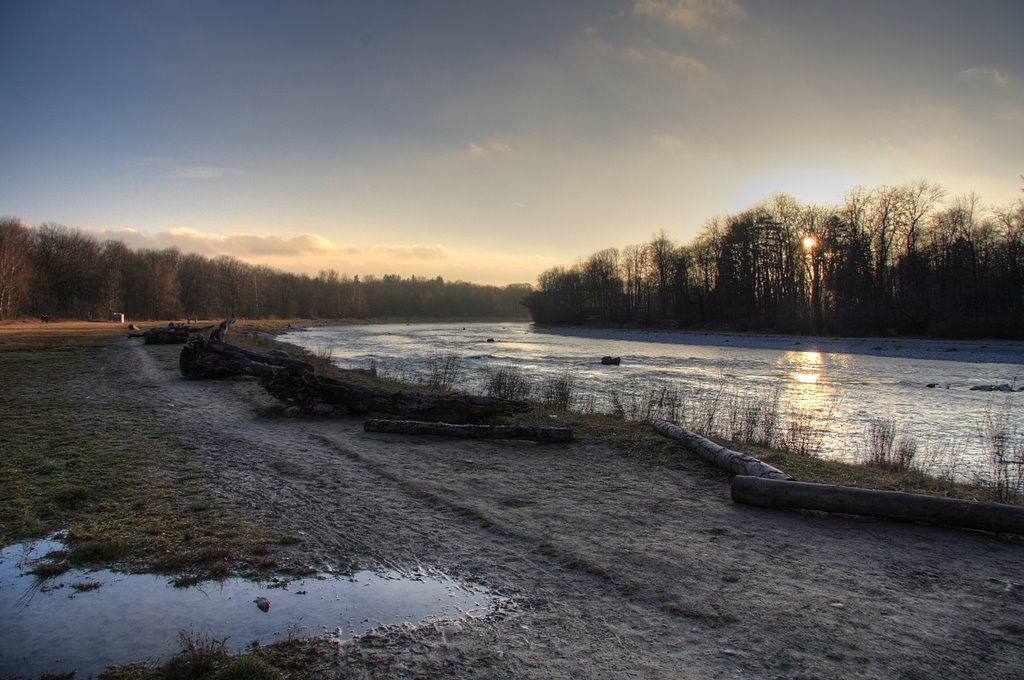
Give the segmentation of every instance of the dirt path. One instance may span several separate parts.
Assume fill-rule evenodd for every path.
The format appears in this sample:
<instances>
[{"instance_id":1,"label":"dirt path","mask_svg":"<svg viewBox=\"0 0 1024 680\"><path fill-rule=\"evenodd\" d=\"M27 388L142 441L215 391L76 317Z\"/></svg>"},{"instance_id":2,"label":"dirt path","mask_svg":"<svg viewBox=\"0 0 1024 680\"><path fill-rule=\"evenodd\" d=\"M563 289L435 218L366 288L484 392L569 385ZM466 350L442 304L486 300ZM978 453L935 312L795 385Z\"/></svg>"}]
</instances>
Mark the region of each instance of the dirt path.
<instances>
[{"instance_id":1,"label":"dirt path","mask_svg":"<svg viewBox=\"0 0 1024 680\"><path fill-rule=\"evenodd\" d=\"M177 375L177 347L145 346L120 338L108 345L108 388L150 403L153 414L183 431L212 481L211 491L245 512L307 537L284 558L319 568L346 569L375 566L412 570L421 564L477 581L513 598L515 607L481 619L383 631L343 645L315 644L307 661L320 677L423 676L518 678L907 678L1024 678L1024 543L977 533L858 519L772 511L731 504L725 478L708 472L672 470L637 462L621 452L585 443L546 446L513 442L454 441L363 433L361 419L283 419L255 417L256 404L266 398L252 381L186 382Z\"/></svg>"}]
</instances>

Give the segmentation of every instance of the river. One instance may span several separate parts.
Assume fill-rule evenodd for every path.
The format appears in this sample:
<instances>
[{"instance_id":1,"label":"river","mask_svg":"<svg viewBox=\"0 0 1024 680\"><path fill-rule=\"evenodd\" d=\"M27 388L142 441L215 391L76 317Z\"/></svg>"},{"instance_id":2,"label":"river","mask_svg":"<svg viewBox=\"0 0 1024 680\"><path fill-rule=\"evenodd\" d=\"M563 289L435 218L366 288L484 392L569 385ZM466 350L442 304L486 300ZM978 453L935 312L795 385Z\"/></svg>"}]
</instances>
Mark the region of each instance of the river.
<instances>
[{"instance_id":1,"label":"river","mask_svg":"<svg viewBox=\"0 0 1024 680\"><path fill-rule=\"evenodd\" d=\"M291 332L280 338L331 358L342 369L369 369L409 382L426 382L439 367L454 371L454 387L462 391L484 393L490 376L500 369L512 370L531 382L537 395L547 381L569 381L575 388L577 409L611 412L616 409L642 417L650 413L722 436L755 429L792 448L802 446L823 457L854 461L863 459L881 422L917 449L916 463L931 472L967 480L991 475L990 450L994 440L1020 457L1024 445L1024 343L1013 341L972 341L901 339L848 339L784 336L566 328L544 329L525 322L472 323L359 324L311 327ZM602 365L604 355L621 359L620 365ZM662 410L656 413L646 409L657 402Z\"/></svg>"}]
</instances>

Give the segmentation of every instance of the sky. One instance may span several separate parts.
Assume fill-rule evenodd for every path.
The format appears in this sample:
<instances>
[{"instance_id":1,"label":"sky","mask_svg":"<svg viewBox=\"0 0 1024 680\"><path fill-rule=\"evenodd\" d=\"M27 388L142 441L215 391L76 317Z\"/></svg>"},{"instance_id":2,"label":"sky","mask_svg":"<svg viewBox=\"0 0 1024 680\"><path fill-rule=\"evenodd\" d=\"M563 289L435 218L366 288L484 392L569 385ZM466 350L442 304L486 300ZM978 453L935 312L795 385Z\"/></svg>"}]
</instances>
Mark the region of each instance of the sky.
<instances>
[{"instance_id":1,"label":"sky","mask_svg":"<svg viewBox=\"0 0 1024 680\"><path fill-rule=\"evenodd\" d=\"M976 192L987 205L1006 206L1019 198L1024 164L1024 5L1020 0L89 0L0 0L0 214L34 224L55 223L148 249L172 246L213 257L224 254L294 272L423 276L490 284L535 283L538 274L603 249L647 242L662 231L675 242L689 243L709 218L743 210L780 191L807 203L833 204L858 184L870 188L925 179L943 185L951 196Z\"/></svg>"}]
</instances>

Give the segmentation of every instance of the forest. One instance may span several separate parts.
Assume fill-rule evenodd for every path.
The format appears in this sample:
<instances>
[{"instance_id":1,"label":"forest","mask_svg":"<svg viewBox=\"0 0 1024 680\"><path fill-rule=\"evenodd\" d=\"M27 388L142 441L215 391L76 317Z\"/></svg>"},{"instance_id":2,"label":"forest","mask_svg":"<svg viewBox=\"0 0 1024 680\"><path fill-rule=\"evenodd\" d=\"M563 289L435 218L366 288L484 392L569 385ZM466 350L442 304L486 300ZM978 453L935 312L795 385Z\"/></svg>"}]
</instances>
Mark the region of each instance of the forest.
<instances>
[{"instance_id":1,"label":"forest","mask_svg":"<svg viewBox=\"0 0 1024 680\"><path fill-rule=\"evenodd\" d=\"M845 335L1024 338L1024 197L1005 207L985 207L974 193L950 198L941 186L922 180L901 185L852 189L837 206L807 205L780 193L741 213L710 218L690 244L679 244L660 231L649 243L601 250L570 265L542 271L536 285L516 284L501 287L397 275L353 277L329 269L312 276L246 263L229 255L212 258L171 248L133 250L118 240L100 242L86 232L51 223L32 228L16 218L0 218L0 319L32 317L109 319L117 311L134 320L240 317L263 318L529 318L541 325L581 324Z\"/></svg>"},{"instance_id":2,"label":"forest","mask_svg":"<svg viewBox=\"0 0 1024 680\"><path fill-rule=\"evenodd\" d=\"M645 326L858 336L871 335L1024 338L1024 197L1007 207L986 208L974 193L949 199L941 186L921 180L902 185L852 189L839 206L804 205L789 195L779 194L741 213L708 219L694 241L680 245L659 232L649 243L602 250L569 265L543 271L526 302L535 323Z\"/></svg>"},{"instance_id":3,"label":"forest","mask_svg":"<svg viewBox=\"0 0 1024 680\"><path fill-rule=\"evenodd\" d=\"M32 227L13 217L0 220L0 320L23 317L110 320L114 313L122 313L130 320L216 319L229 317L330 319L351 318L528 318L522 301L532 289L527 283L500 287L390 274L379 277L352 278L329 269L314 276L284 272L267 266L249 264L230 256L211 258L173 248L132 250L119 240L99 241L84 231L54 224Z\"/></svg>"}]
</instances>

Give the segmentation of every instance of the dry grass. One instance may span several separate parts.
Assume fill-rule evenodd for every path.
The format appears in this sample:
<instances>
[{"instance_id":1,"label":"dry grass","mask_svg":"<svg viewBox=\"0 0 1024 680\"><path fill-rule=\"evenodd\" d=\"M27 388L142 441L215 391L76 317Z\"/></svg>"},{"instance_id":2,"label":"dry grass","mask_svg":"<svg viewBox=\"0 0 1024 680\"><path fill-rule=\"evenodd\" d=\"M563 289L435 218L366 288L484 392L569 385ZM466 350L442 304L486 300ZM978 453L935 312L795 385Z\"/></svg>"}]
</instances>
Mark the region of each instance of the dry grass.
<instances>
[{"instance_id":1,"label":"dry grass","mask_svg":"<svg viewBox=\"0 0 1024 680\"><path fill-rule=\"evenodd\" d=\"M36 351L44 349L59 349L78 348L95 345L109 338L121 336L128 332L128 325L102 322L60 322L42 323L38 321L1 321L0 326L0 352L13 351Z\"/></svg>"}]
</instances>

